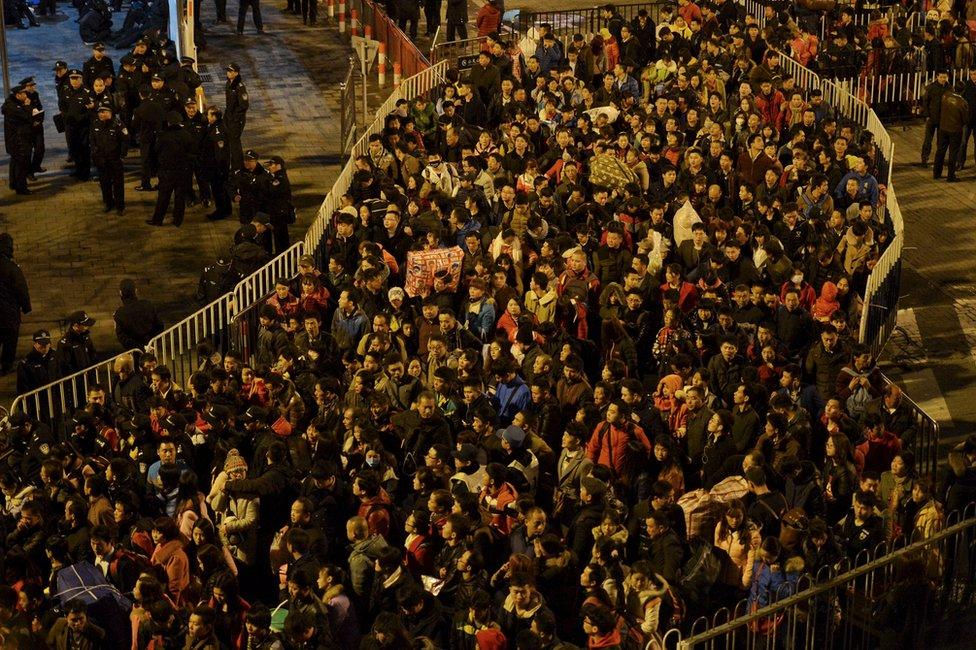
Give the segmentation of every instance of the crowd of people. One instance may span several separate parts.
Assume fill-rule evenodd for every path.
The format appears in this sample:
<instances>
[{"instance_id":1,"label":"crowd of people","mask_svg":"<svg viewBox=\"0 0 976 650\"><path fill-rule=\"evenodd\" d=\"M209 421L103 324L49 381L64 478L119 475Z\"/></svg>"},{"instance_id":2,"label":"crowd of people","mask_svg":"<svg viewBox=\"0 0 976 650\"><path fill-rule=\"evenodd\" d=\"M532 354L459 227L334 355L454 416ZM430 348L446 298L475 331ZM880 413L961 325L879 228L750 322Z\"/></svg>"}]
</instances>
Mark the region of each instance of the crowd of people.
<instances>
[{"instance_id":1,"label":"crowd of people","mask_svg":"<svg viewBox=\"0 0 976 650\"><path fill-rule=\"evenodd\" d=\"M870 136L781 71L777 51L743 40L753 32L728 0L700 5L680 0L667 22L624 21L611 4L604 7L605 33L561 42L543 25L533 51L516 60L497 34L469 72L452 71L434 94L399 103L361 157L341 208L331 217L322 252L301 258L298 278L281 278L258 312L258 327L243 350L200 344L198 365L185 384L150 352L115 359L116 382L88 387L84 402L62 420L44 412L8 416L2 469L0 633L13 647L228 648L639 648L743 598L756 610L793 592L800 577L862 562L887 544L927 539L976 494L976 437L954 448L943 481L915 472L916 453L924 452L911 407L898 387L886 382L869 349L856 342L866 278L893 235L874 168L881 162ZM942 565L937 557L905 568L914 594L933 589ZM892 613L905 604L885 599L875 614L897 635L911 622ZM103 582L115 589L91 606L71 595ZM241 201L239 242L254 238L255 214ZM773 643L785 624L772 618L751 630ZM710 33L687 37L680 23L719 24ZM849 615L841 598L830 603L831 620Z\"/></svg>"}]
</instances>

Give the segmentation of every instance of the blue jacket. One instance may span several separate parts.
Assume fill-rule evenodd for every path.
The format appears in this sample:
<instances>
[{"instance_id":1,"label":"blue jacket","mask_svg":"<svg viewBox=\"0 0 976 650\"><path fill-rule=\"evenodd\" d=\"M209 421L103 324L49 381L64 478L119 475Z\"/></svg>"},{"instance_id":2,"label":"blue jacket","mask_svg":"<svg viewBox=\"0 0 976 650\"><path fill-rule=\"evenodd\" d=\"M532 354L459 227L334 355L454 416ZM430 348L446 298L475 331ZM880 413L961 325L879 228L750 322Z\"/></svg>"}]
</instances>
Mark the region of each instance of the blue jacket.
<instances>
[{"instance_id":1,"label":"blue jacket","mask_svg":"<svg viewBox=\"0 0 976 650\"><path fill-rule=\"evenodd\" d=\"M614 84L622 97L630 95L635 101L639 101L641 93L639 84L634 77L627 75L623 81L615 80Z\"/></svg>"},{"instance_id":2,"label":"blue jacket","mask_svg":"<svg viewBox=\"0 0 976 650\"><path fill-rule=\"evenodd\" d=\"M529 388L521 378L516 377L510 383L498 383L496 394L492 401L498 410L499 424L502 428L510 425L515 415L527 407L531 399Z\"/></svg>"},{"instance_id":3,"label":"blue jacket","mask_svg":"<svg viewBox=\"0 0 976 650\"><path fill-rule=\"evenodd\" d=\"M544 44L540 44L537 48L534 55L538 59L542 73L547 75L550 70L557 67L562 57L560 49L556 46L547 49Z\"/></svg>"},{"instance_id":4,"label":"blue jacket","mask_svg":"<svg viewBox=\"0 0 976 650\"><path fill-rule=\"evenodd\" d=\"M345 351L355 348L359 340L367 332L367 320L363 311L359 309L351 315L346 318L341 309L337 309L334 314L332 323L331 332L337 343L340 350Z\"/></svg>"},{"instance_id":5,"label":"blue jacket","mask_svg":"<svg viewBox=\"0 0 976 650\"><path fill-rule=\"evenodd\" d=\"M486 342L493 333L495 324L495 309L493 304L489 300L484 299L481 304L479 312L476 314L468 310L469 303L465 303L464 308L465 310L463 314L468 330L476 336L483 342Z\"/></svg>"},{"instance_id":6,"label":"blue jacket","mask_svg":"<svg viewBox=\"0 0 976 650\"><path fill-rule=\"evenodd\" d=\"M877 207L879 200L879 188L878 183L874 176L870 174L860 175L850 170L841 180L835 190L835 196L839 198L843 197L848 179L852 178L857 179L859 188L858 193L859 200L867 200L871 202L872 206Z\"/></svg>"},{"instance_id":7,"label":"blue jacket","mask_svg":"<svg viewBox=\"0 0 976 650\"><path fill-rule=\"evenodd\" d=\"M779 601L794 593L799 575L799 571L791 571L789 567L777 562L775 571L768 565L760 560L755 560L753 567L753 575L749 598L750 607L754 604L759 609Z\"/></svg>"}]
</instances>

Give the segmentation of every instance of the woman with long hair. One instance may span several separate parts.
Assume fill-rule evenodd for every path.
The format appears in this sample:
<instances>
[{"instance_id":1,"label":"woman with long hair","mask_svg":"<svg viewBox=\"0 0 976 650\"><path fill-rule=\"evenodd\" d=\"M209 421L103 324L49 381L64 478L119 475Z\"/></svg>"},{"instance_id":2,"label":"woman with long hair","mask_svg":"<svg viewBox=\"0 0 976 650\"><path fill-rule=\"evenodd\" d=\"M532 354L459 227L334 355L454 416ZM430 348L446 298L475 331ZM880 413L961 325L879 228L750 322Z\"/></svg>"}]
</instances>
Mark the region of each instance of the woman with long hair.
<instances>
[{"instance_id":1,"label":"woman with long hair","mask_svg":"<svg viewBox=\"0 0 976 650\"><path fill-rule=\"evenodd\" d=\"M725 512L714 530L714 545L726 553L731 561L725 563L720 579L722 583L737 593L743 592L752 584L752 572L755 559L761 540L759 528L745 516L745 507L741 499L732 499L727 503Z\"/></svg>"},{"instance_id":2,"label":"woman with long hair","mask_svg":"<svg viewBox=\"0 0 976 650\"><path fill-rule=\"evenodd\" d=\"M829 524L834 525L847 513L851 506L851 499L858 486L858 475L855 463L853 446L847 436L842 434L835 434L828 437L825 448L826 461L824 467L824 498L827 510L825 518Z\"/></svg>"}]
</instances>

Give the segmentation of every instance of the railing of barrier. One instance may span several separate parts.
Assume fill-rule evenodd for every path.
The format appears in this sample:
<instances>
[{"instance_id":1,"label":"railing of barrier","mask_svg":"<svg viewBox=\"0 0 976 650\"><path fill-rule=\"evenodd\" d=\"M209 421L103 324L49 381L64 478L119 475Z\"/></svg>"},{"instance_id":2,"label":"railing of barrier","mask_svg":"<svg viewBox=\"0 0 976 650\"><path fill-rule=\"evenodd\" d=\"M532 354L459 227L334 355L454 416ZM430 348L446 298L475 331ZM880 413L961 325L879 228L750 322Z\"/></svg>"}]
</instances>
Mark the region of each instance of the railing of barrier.
<instances>
[{"instance_id":1,"label":"railing of barrier","mask_svg":"<svg viewBox=\"0 0 976 650\"><path fill-rule=\"evenodd\" d=\"M187 386L190 375L199 368L198 348L203 343L207 343L215 351L223 353L229 350L229 337L228 330L234 310L234 293L228 293L197 311L163 332L151 340L147 348L155 354L159 364L167 366L172 373L173 381L182 386Z\"/></svg>"},{"instance_id":2,"label":"railing of barrier","mask_svg":"<svg viewBox=\"0 0 976 650\"><path fill-rule=\"evenodd\" d=\"M340 119L341 153L345 154L356 140L357 132L357 123L356 112L357 96L355 83L356 61L355 56L350 56L348 69L344 81L339 84L340 96Z\"/></svg>"},{"instance_id":3,"label":"railing of barrier","mask_svg":"<svg viewBox=\"0 0 976 650\"><path fill-rule=\"evenodd\" d=\"M513 23L513 28L519 38L525 37L531 29L545 23L550 24L554 33L562 37L570 36L575 33L590 34L596 33L607 24L602 15L602 5L589 8L549 11L530 11L522 8ZM656 24L660 17L661 7L674 5L674 3L663 1L625 4L616 4L615 9L625 21L636 22L639 10L646 10L651 18Z\"/></svg>"},{"instance_id":4,"label":"railing of barrier","mask_svg":"<svg viewBox=\"0 0 976 650\"><path fill-rule=\"evenodd\" d=\"M304 240L296 243L262 267L237 284L233 293L236 311L240 312L256 302L273 290L276 282L280 278L290 278L298 274L298 260L304 253L305 247Z\"/></svg>"},{"instance_id":5,"label":"railing of barrier","mask_svg":"<svg viewBox=\"0 0 976 650\"><path fill-rule=\"evenodd\" d=\"M87 402L87 394L90 387L101 384L109 395L117 380L114 370L114 364L116 359L127 354L138 356L142 351L133 349L101 362L36 389L18 396L11 405L10 413L22 412L39 420L47 422L55 431L60 432L66 416L71 414L73 410L84 406Z\"/></svg>"},{"instance_id":6,"label":"railing of barrier","mask_svg":"<svg viewBox=\"0 0 976 650\"><path fill-rule=\"evenodd\" d=\"M449 61L452 67L463 69L470 67L469 57L473 57L487 48L487 37L476 37L462 40L432 43L429 59L432 64L442 61Z\"/></svg>"},{"instance_id":7,"label":"railing of barrier","mask_svg":"<svg viewBox=\"0 0 976 650\"><path fill-rule=\"evenodd\" d=\"M973 606L976 571L976 518L971 504L964 512L951 514L947 521L948 527L939 532L925 531L914 536L913 544L900 539L882 544L841 565L841 575L829 568L816 576L803 576L793 585L786 583L780 591L770 594L771 604L752 612L741 603L731 610L733 616L722 624L719 613L710 620L702 618L692 624L689 637L678 642L677 647L682 650L704 647L731 647L808 648L837 646L846 648L917 647L930 636L932 623L947 621Z\"/></svg>"},{"instance_id":8,"label":"railing of barrier","mask_svg":"<svg viewBox=\"0 0 976 650\"><path fill-rule=\"evenodd\" d=\"M351 15L354 10L357 14L358 24L353 24L352 29L358 31L358 35L363 36L367 27L371 32L372 38L384 45L387 64L391 69L394 64L398 64L404 77L412 76L429 67L430 63L408 36L404 34L382 9L370 0L350 0L346 5Z\"/></svg>"}]
</instances>

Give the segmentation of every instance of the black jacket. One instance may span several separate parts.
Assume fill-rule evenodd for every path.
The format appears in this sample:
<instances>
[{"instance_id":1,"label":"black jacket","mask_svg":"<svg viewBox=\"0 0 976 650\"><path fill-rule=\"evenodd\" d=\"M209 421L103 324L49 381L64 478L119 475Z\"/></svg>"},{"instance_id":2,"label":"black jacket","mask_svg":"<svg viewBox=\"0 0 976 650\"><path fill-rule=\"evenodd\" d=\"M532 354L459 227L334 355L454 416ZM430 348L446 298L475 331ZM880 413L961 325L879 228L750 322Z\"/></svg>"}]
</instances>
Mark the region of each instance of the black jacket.
<instances>
[{"instance_id":1,"label":"black jacket","mask_svg":"<svg viewBox=\"0 0 976 650\"><path fill-rule=\"evenodd\" d=\"M248 93L245 85L239 76L232 80L228 80L225 89L225 105L224 118L225 124L229 127L233 126L240 130L243 129L246 119L246 114L249 107Z\"/></svg>"},{"instance_id":2,"label":"black jacket","mask_svg":"<svg viewBox=\"0 0 976 650\"><path fill-rule=\"evenodd\" d=\"M97 166L122 161L127 154L129 138L127 130L118 118L114 117L106 121L98 119L93 120L90 128L91 160Z\"/></svg>"},{"instance_id":3,"label":"black jacket","mask_svg":"<svg viewBox=\"0 0 976 650\"><path fill-rule=\"evenodd\" d=\"M59 340L57 350L57 358L63 375L69 375L87 368L95 363L97 359L97 354L88 331L79 332L69 328L66 334Z\"/></svg>"},{"instance_id":4,"label":"black jacket","mask_svg":"<svg viewBox=\"0 0 976 650\"><path fill-rule=\"evenodd\" d=\"M156 144L157 157L160 171L177 172L184 172L190 170L195 159L195 154L191 134L181 126L169 126L159 133Z\"/></svg>"},{"instance_id":5,"label":"black jacket","mask_svg":"<svg viewBox=\"0 0 976 650\"><path fill-rule=\"evenodd\" d=\"M12 329L17 329L21 321L21 314L29 314L32 308L27 283L23 272L17 263L13 261L13 239L8 233L1 233L0 238L0 327Z\"/></svg>"},{"instance_id":6,"label":"black jacket","mask_svg":"<svg viewBox=\"0 0 976 650\"><path fill-rule=\"evenodd\" d=\"M113 317L115 322L116 336L124 349L141 348L148 344L152 337L163 331L164 327L163 323L159 317L153 304L149 301L137 298L124 298L123 303L116 311Z\"/></svg>"}]
</instances>

